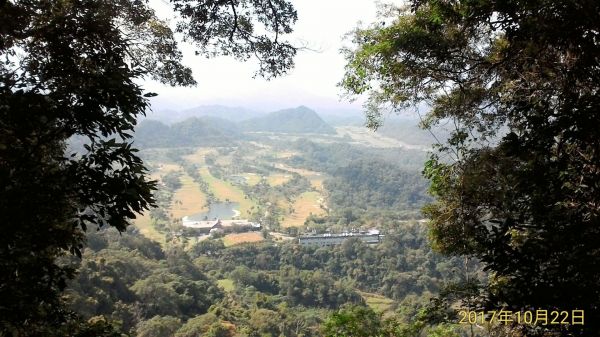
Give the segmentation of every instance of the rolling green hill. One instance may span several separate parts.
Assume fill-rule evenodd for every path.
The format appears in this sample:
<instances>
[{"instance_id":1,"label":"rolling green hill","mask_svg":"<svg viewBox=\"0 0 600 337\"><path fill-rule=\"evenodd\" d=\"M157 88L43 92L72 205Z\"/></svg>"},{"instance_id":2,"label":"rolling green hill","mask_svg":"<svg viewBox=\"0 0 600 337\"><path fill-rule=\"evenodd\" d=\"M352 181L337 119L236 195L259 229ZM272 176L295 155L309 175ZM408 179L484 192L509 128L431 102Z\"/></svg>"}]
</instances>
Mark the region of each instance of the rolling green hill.
<instances>
[{"instance_id":1,"label":"rolling green hill","mask_svg":"<svg viewBox=\"0 0 600 337\"><path fill-rule=\"evenodd\" d=\"M228 144L233 140L241 138L241 132L237 124L220 118L204 116L191 118L184 121L168 126L158 121L150 120L146 120L140 123L136 128L135 139L136 145L142 148L149 147L167 147L190 146L202 146Z\"/></svg>"},{"instance_id":2,"label":"rolling green hill","mask_svg":"<svg viewBox=\"0 0 600 337\"><path fill-rule=\"evenodd\" d=\"M335 134L335 130L328 124L314 111L304 106L300 106L296 108L282 110L270 113L266 116L247 120L240 123L241 128L245 131L256 132L270 132L293 133L308 133Z\"/></svg>"}]
</instances>

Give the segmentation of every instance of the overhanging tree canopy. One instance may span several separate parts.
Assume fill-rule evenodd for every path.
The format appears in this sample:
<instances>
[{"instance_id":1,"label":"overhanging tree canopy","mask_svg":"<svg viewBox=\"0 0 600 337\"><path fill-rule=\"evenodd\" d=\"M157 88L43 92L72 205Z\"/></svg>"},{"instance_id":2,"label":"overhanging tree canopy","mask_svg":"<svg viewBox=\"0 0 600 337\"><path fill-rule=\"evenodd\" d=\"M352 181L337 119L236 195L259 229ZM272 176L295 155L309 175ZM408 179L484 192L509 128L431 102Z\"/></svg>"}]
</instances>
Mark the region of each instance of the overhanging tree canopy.
<instances>
[{"instance_id":1,"label":"overhanging tree canopy","mask_svg":"<svg viewBox=\"0 0 600 337\"><path fill-rule=\"evenodd\" d=\"M482 299L484 308L506 308L514 311L539 309L558 310L584 309L588 318L583 326L548 326L541 329L561 329L564 334L598 333L600 328L600 180L600 2L591 0L438 1L414 0L405 8L388 7L382 22L353 32L354 48L346 50L347 68L341 85L351 95L368 94L366 106L370 125L376 127L381 123L382 111L397 111L424 103L433 107L422 120L425 128L449 120L455 127L452 136L427 163L424 172L431 181L431 191L437 200L423 210L429 218L432 244L445 253L478 257L493 276ZM529 335L541 331L526 329Z\"/></svg>"},{"instance_id":2,"label":"overhanging tree canopy","mask_svg":"<svg viewBox=\"0 0 600 337\"><path fill-rule=\"evenodd\" d=\"M68 251L80 255L85 227L109 225L123 231L134 215L154 205L152 191L156 185L146 177L146 170L131 144L136 118L148 109L148 93L138 84L140 79L151 78L167 84L187 86L195 84L191 71L181 63L182 57L172 30L155 13L146 0L38 0L0 1L0 222L2 229L0 246L0 334L52 335L69 334L58 294L74 270L56 263L56 258ZM177 15L177 32L198 47L198 53L208 55L229 55L245 60L252 56L259 60L258 74L267 77L280 75L292 66L296 48L284 39L296 21L296 12L287 0L173 1L169 3ZM75 154L67 150L66 141L76 135L88 139L85 153Z\"/></svg>"}]
</instances>

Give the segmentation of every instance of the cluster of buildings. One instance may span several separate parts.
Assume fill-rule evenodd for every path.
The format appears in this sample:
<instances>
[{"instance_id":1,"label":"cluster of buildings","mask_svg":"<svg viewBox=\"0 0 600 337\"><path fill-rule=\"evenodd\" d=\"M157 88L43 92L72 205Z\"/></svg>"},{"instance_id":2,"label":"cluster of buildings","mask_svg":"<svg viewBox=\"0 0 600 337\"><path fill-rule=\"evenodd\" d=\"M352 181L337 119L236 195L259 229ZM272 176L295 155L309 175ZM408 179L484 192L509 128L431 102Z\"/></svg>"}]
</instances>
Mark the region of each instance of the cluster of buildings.
<instances>
[{"instance_id":1,"label":"cluster of buildings","mask_svg":"<svg viewBox=\"0 0 600 337\"><path fill-rule=\"evenodd\" d=\"M260 230L262 226L258 223L254 223L244 219L234 220L223 220L219 219L198 221L196 220L190 220L188 216L182 217L182 224L184 228L194 229L202 233L234 232L243 231Z\"/></svg>"},{"instance_id":2,"label":"cluster of buildings","mask_svg":"<svg viewBox=\"0 0 600 337\"><path fill-rule=\"evenodd\" d=\"M383 237L378 230L374 229L368 231L348 232L337 234L304 235L299 237L298 241L300 245L308 246L309 245L324 246L337 245L342 244L346 239L354 238L364 242L368 244L377 244L381 242Z\"/></svg>"},{"instance_id":3,"label":"cluster of buildings","mask_svg":"<svg viewBox=\"0 0 600 337\"><path fill-rule=\"evenodd\" d=\"M211 220L191 220L188 216L182 217L182 224L184 228L191 229L199 233L210 234L230 232L238 232L255 231L261 229L261 225L244 219L226 220L217 219ZM336 234L329 233L323 234L316 234L302 235L298 237L298 244L305 246L311 245L324 246L338 245L351 238L359 240L367 244L377 244L381 242L383 238L378 229L372 229L368 231L355 231Z\"/></svg>"}]
</instances>

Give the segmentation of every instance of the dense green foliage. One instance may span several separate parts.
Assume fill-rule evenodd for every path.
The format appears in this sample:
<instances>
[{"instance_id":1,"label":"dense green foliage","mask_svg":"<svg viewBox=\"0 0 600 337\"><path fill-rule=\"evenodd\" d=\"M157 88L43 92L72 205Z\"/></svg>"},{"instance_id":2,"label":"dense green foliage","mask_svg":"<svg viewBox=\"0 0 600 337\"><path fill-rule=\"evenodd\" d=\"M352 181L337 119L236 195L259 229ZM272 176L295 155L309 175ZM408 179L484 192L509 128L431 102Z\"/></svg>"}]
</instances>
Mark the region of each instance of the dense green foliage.
<instances>
[{"instance_id":1,"label":"dense green foliage","mask_svg":"<svg viewBox=\"0 0 600 337\"><path fill-rule=\"evenodd\" d=\"M121 234L111 230L104 230L100 232L88 234L89 247L86 251L77 276L70 286L67 295L73 309L87 317L91 317L103 315L120 324L125 331L133 329L138 322L150 319L156 316L172 316L182 320L205 313L212 304L223 297L222 291L195 266L186 253L176 247L163 251L158 244L141 236L127 233Z\"/></svg>"},{"instance_id":2,"label":"dense green foliage","mask_svg":"<svg viewBox=\"0 0 600 337\"><path fill-rule=\"evenodd\" d=\"M348 166L340 167L333 173L333 177L325 182L325 186L329 193L328 201L336 208L344 208L353 207L357 209L367 209L371 208L384 209L417 209L430 199L425 194L427 185L420 175L415 172L407 172L400 169L396 166L382 161L369 161L361 160L352 162Z\"/></svg>"},{"instance_id":3,"label":"dense green foliage","mask_svg":"<svg viewBox=\"0 0 600 337\"><path fill-rule=\"evenodd\" d=\"M171 241L165 249L131 230L120 234L114 230L103 230L87 234L89 246L85 251L77 277L70 282L65 298L72 308L87 318L108 319L125 331L144 336L192 336L211 333L227 336L248 336L254 333L263 336L318 336L325 317L350 304L359 305L360 311L370 312L360 291L382 293L394 299L386 311L395 318L385 324L392 330L413 322L417 312L425 308L429 297L447 282L460 282L462 263L457 259L447 259L431 251L421 228L414 224L399 227L379 246L368 246L357 240L348 240L342 245L334 247L304 247L293 243L275 244L271 242L236 246L226 248L221 239L209 239L197 242L187 252L177 240ZM232 280L234 289L224 290L217 286L218 280ZM369 324L381 324L379 315L372 314L373 321ZM420 321L420 330L428 325Z\"/></svg>"},{"instance_id":4,"label":"dense green foliage","mask_svg":"<svg viewBox=\"0 0 600 337\"><path fill-rule=\"evenodd\" d=\"M318 143L305 138L301 138L291 144L292 148L300 152L303 155L293 156L288 161L289 164L312 170L333 174L341 167L346 166L355 161L372 161L385 162L393 164L404 170L413 172L419 174L422 170L423 163L426 158L425 152L418 150L408 150L395 148L391 149L387 149L368 147L353 144L337 139L337 142L325 143Z\"/></svg>"},{"instance_id":5,"label":"dense green foliage","mask_svg":"<svg viewBox=\"0 0 600 337\"><path fill-rule=\"evenodd\" d=\"M446 125L441 125L425 130L419 127L419 119L414 120L410 119L401 120L387 119L376 131L381 134L396 139L407 144L421 146L428 149L431 145L446 141L449 135L449 127Z\"/></svg>"},{"instance_id":6,"label":"dense green foliage","mask_svg":"<svg viewBox=\"0 0 600 337\"><path fill-rule=\"evenodd\" d=\"M235 123L215 117L200 117L198 118L191 118L181 122L168 126L160 122L151 120L144 120L136 127L135 140L135 144L141 148L158 147L205 146L219 146L230 145L237 139L241 138L242 136L238 127Z\"/></svg>"},{"instance_id":7,"label":"dense green foliage","mask_svg":"<svg viewBox=\"0 0 600 337\"><path fill-rule=\"evenodd\" d=\"M248 268L248 280L260 280L266 278L259 275L253 275L251 271L278 272L287 266L313 273L317 271L330 276L337 280L345 279L347 284L352 284L362 291L379 293L394 299L401 300L409 294L435 293L446 283L460 280L462 274L458 273L462 265L462 260L444 258L440 255L432 252L421 228L417 225L405 224L395 230L390 229L382 244L371 247L357 240L347 240L341 245L333 247L306 247L294 245L275 246L271 245L220 247L209 242L201 242L191 252L192 256L209 256L217 259L203 260L208 264L202 269L206 272L217 271L226 274L235 270L241 266ZM247 281L255 287L260 283L277 283L273 278L269 281ZM288 288L279 284L278 288L274 286L269 292L276 293L276 289ZM297 301L303 301L299 292Z\"/></svg>"},{"instance_id":8,"label":"dense green foliage","mask_svg":"<svg viewBox=\"0 0 600 337\"><path fill-rule=\"evenodd\" d=\"M415 150L392 150L367 148L340 142L328 144L317 143L304 139L299 139L291 145L301 153L287 160L290 165L296 166L327 173L324 185L328 193L327 201L332 212L330 215L337 215L350 209L354 214L359 215L369 212L401 211L418 211L424 204L430 200L426 193L428 185L421 173L421 168L424 157L424 152Z\"/></svg>"},{"instance_id":9,"label":"dense green foliage","mask_svg":"<svg viewBox=\"0 0 600 337\"><path fill-rule=\"evenodd\" d=\"M572 1L550 0L518 1L419 1L402 8L387 7L385 18L368 28L355 30L353 37L356 48L347 50L347 71L341 85L352 94L368 94L367 113L372 126L379 126L381 112L427 103L433 108L424 118L424 127L449 122L454 130L424 168L436 200L424 210L430 219L431 237L435 246L443 252L479 258L492 273L491 281L481 291L463 295L466 304L479 308L519 311L535 309L583 310L590 319L582 326L515 327L512 333L537 336L550 329L563 336L600 334L599 314L600 249L600 147L598 143L600 71L600 2L586 0Z\"/></svg>"},{"instance_id":10,"label":"dense green foliage","mask_svg":"<svg viewBox=\"0 0 600 337\"><path fill-rule=\"evenodd\" d=\"M64 311L58 296L68 278L72 277L73 268L56 263L56 258L69 253L81 255L84 231L87 226L99 227L107 225L123 231L135 215L154 204L151 192L156 185L147 178L145 168L132 145L132 133L138 116L143 115L148 107L147 97L156 95L144 91L138 83L148 77L170 85L194 85L191 70L181 64L182 56L169 25L158 18L146 1L115 0L105 1L76 0L56 1L32 1L10 0L0 2L0 213L3 234L0 241L0 335L48 335L85 333L85 326L76 322L68 323L73 317ZM258 73L268 76L281 74L292 66L296 49L283 39L296 20L296 13L291 4L284 0L222 2L218 1L174 1L169 2L177 15L178 31L204 54L224 54L246 59L255 54L259 61ZM66 141L74 136L85 138L84 153L66 152Z\"/></svg>"}]
</instances>

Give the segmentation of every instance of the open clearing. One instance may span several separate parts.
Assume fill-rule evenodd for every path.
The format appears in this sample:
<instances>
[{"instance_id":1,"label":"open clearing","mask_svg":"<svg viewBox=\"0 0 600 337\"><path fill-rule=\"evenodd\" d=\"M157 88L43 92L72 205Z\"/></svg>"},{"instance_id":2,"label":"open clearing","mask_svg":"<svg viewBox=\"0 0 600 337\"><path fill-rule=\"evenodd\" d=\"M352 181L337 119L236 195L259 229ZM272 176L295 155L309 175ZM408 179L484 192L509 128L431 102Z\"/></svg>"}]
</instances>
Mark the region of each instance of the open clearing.
<instances>
[{"instance_id":1,"label":"open clearing","mask_svg":"<svg viewBox=\"0 0 600 337\"><path fill-rule=\"evenodd\" d=\"M384 296L377 294L358 291L358 292L363 298L368 306L376 312L379 313L385 313L389 311L394 302L393 300Z\"/></svg>"},{"instance_id":2,"label":"open clearing","mask_svg":"<svg viewBox=\"0 0 600 337\"><path fill-rule=\"evenodd\" d=\"M319 191L324 191L323 184L324 179L320 176L312 176L308 178L311 184L311 186Z\"/></svg>"},{"instance_id":3,"label":"open clearing","mask_svg":"<svg viewBox=\"0 0 600 337\"><path fill-rule=\"evenodd\" d=\"M371 147L382 148L402 148L416 150L421 150L425 151L426 147L419 145L408 144L395 139L384 136L373 131L365 127L349 126L336 127L337 134L342 137L347 136L351 138L353 142Z\"/></svg>"},{"instance_id":4,"label":"open clearing","mask_svg":"<svg viewBox=\"0 0 600 337\"><path fill-rule=\"evenodd\" d=\"M217 281L217 285L227 292L233 291L235 288L233 281L234 280L228 279L220 279L218 280Z\"/></svg>"},{"instance_id":5,"label":"open clearing","mask_svg":"<svg viewBox=\"0 0 600 337\"><path fill-rule=\"evenodd\" d=\"M207 167L200 168L200 174L204 180L208 183L212 191L219 200L235 202L239 203L241 217L243 218L247 216L251 209L255 204L252 200L247 197L242 190L228 182L218 179L211 175Z\"/></svg>"},{"instance_id":6,"label":"open clearing","mask_svg":"<svg viewBox=\"0 0 600 337\"><path fill-rule=\"evenodd\" d=\"M315 176L319 176L322 175L318 172L300 168L294 168L284 164L280 163L276 163L274 166L277 168L292 172L294 172L306 177Z\"/></svg>"},{"instance_id":7,"label":"open clearing","mask_svg":"<svg viewBox=\"0 0 600 337\"><path fill-rule=\"evenodd\" d=\"M162 175L163 174L170 173L168 172L178 171L182 170L181 166L176 164L166 163L159 163L157 172Z\"/></svg>"},{"instance_id":8,"label":"open clearing","mask_svg":"<svg viewBox=\"0 0 600 337\"><path fill-rule=\"evenodd\" d=\"M291 172L297 173L306 178L311 182L311 186L319 191L323 191L323 179L324 181L323 175L319 172L309 170L305 169L291 167L287 165L280 163L273 165L277 168L285 170Z\"/></svg>"},{"instance_id":9,"label":"open clearing","mask_svg":"<svg viewBox=\"0 0 600 337\"><path fill-rule=\"evenodd\" d=\"M286 216L283 221L282 224L283 227L294 227L303 226L306 219L311 213L315 215L321 215L326 212L320 208L320 202L322 198L320 194L316 192L304 192L296 199L292 205L294 212Z\"/></svg>"},{"instance_id":10,"label":"open clearing","mask_svg":"<svg viewBox=\"0 0 600 337\"><path fill-rule=\"evenodd\" d=\"M205 157L208 153L209 154L217 152L213 149L209 148L197 148L195 152L192 154L184 156L183 157L185 160L191 163L199 165L204 165L205 163Z\"/></svg>"},{"instance_id":11,"label":"open clearing","mask_svg":"<svg viewBox=\"0 0 600 337\"><path fill-rule=\"evenodd\" d=\"M282 151L284 152L279 152L275 153L275 157L277 158L284 159L290 158L299 154L298 152L290 151Z\"/></svg>"},{"instance_id":12,"label":"open clearing","mask_svg":"<svg viewBox=\"0 0 600 337\"><path fill-rule=\"evenodd\" d=\"M192 179L189 175L185 174L179 178L182 184L181 188L177 190L173 197L170 210L169 210L173 217L177 219L197 213L204 212L208 210L205 206L206 202L206 198L200 189L200 186L195 182Z\"/></svg>"},{"instance_id":13,"label":"open clearing","mask_svg":"<svg viewBox=\"0 0 600 337\"><path fill-rule=\"evenodd\" d=\"M152 225L149 211L145 211L142 215L136 214L137 218L133 222L135 227L137 227L142 235L149 239L157 242L164 246L165 242L165 236L161 233L156 230Z\"/></svg>"},{"instance_id":14,"label":"open clearing","mask_svg":"<svg viewBox=\"0 0 600 337\"><path fill-rule=\"evenodd\" d=\"M290 180L291 176L287 174L279 174L275 173L277 174L272 174L267 177L267 182L272 186L276 186L281 185Z\"/></svg>"},{"instance_id":15,"label":"open clearing","mask_svg":"<svg viewBox=\"0 0 600 337\"><path fill-rule=\"evenodd\" d=\"M246 179L246 184L250 186L253 186L259 183L261 179L261 176L255 173L245 173L241 175Z\"/></svg>"},{"instance_id":16,"label":"open clearing","mask_svg":"<svg viewBox=\"0 0 600 337\"><path fill-rule=\"evenodd\" d=\"M258 232L249 232L245 233L228 234L223 238L224 244L227 247L243 243L250 243L259 242L264 240L262 233Z\"/></svg>"}]
</instances>

